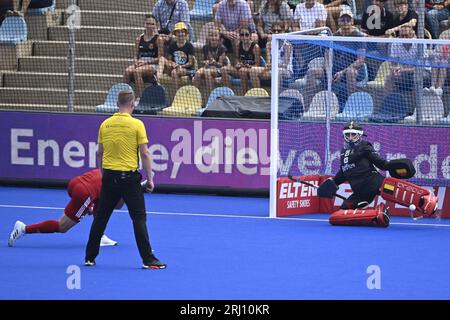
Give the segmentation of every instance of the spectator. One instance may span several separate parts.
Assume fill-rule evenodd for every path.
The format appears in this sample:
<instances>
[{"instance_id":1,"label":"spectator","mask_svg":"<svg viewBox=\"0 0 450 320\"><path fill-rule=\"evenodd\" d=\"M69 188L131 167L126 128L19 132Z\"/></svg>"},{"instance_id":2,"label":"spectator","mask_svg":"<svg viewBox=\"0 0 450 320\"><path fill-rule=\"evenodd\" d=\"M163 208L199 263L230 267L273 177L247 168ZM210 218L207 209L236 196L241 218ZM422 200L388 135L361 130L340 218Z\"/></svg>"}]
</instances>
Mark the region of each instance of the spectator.
<instances>
[{"instance_id":1,"label":"spectator","mask_svg":"<svg viewBox=\"0 0 450 320\"><path fill-rule=\"evenodd\" d=\"M447 75L447 68L443 67L439 68L433 68L431 76L431 88L424 88L424 92L432 92L440 96L443 94L443 89L446 81ZM434 52L433 57L434 65L440 66L444 66L449 63L450 59L450 45L437 45ZM450 30L447 30L440 34L440 39L446 40L450 40Z\"/></svg>"},{"instance_id":2,"label":"spectator","mask_svg":"<svg viewBox=\"0 0 450 320\"><path fill-rule=\"evenodd\" d=\"M398 91L411 91L414 84L414 73L415 69L414 66L399 63L400 61L404 62L411 61L417 61L419 54L417 43L393 43L391 47L390 57L393 61L390 62L390 71L386 78L385 83L384 97L390 95L394 89L394 85ZM412 27L406 24L401 27L399 31L400 33L400 38L416 38L415 33Z\"/></svg>"},{"instance_id":3,"label":"spectator","mask_svg":"<svg viewBox=\"0 0 450 320\"><path fill-rule=\"evenodd\" d=\"M414 30L417 34L418 29L417 25L418 17L417 13L413 10L409 8L407 0L395 0L394 4L398 15L394 17L393 23L393 27L387 30L386 31L386 35L393 35L398 36L401 26L407 24L414 28Z\"/></svg>"},{"instance_id":4,"label":"spectator","mask_svg":"<svg viewBox=\"0 0 450 320\"><path fill-rule=\"evenodd\" d=\"M166 43L171 40L170 34L174 29L175 25L180 22L184 22L187 27L190 28L190 19L189 8L188 4L186 0L158 0L153 9L153 14L158 22L160 27L159 32L162 36Z\"/></svg>"},{"instance_id":5,"label":"spectator","mask_svg":"<svg viewBox=\"0 0 450 320\"><path fill-rule=\"evenodd\" d=\"M426 19L428 24L433 38L436 39L439 37L440 29L440 23L441 21L449 19L450 13L450 0L425 0L426 14Z\"/></svg>"},{"instance_id":6,"label":"spectator","mask_svg":"<svg viewBox=\"0 0 450 320\"><path fill-rule=\"evenodd\" d=\"M195 74L195 67L194 46L187 40L189 33L187 27L184 22L179 22L174 26L173 32L176 39L170 42L167 49L168 59L164 59L164 64L170 75L174 80L177 91L180 86L180 77L187 75L191 80Z\"/></svg>"},{"instance_id":7,"label":"spectator","mask_svg":"<svg viewBox=\"0 0 450 320\"><path fill-rule=\"evenodd\" d=\"M323 0L323 3L327 12L327 18L326 25L331 29L333 33L337 31L337 25L336 21L339 17L342 10L350 10L351 12L350 0Z\"/></svg>"},{"instance_id":8,"label":"spectator","mask_svg":"<svg viewBox=\"0 0 450 320\"><path fill-rule=\"evenodd\" d=\"M325 26L326 21L327 17L327 12L323 4L320 3L315 0L305 0L305 2L298 4L295 10L293 19L292 28L295 31L301 31Z\"/></svg>"},{"instance_id":9,"label":"spectator","mask_svg":"<svg viewBox=\"0 0 450 320\"><path fill-rule=\"evenodd\" d=\"M332 86L333 92L335 92L339 102L339 113L343 110L347 97L356 91L356 86L357 82L362 81L366 75L363 66L365 63L364 56L366 52L366 47L363 42L339 42L339 45L347 48L351 51L347 52L342 50L334 50L333 63L333 82ZM309 90L305 91L304 96L306 105L308 105L314 95L321 90L325 90L326 78L322 68L316 66L309 69L303 81L308 85ZM363 37L368 36L354 26L353 13L349 10L343 10L340 15L338 22L340 28L332 35L347 37ZM324 58L327 73L329 69L328 52L325 52Z\"/></svg>"},{"instance_id":10,"label":"spectator","mask_svg":"<svg viewBox=\"0 0 450 320\"><path fill-rule=\"evenodd\" d=\"M145 32L136 39L135 44L135 55L133 64L126 69L124 76L124 81L127 83L132 83L133 77L136 85L136 101L137 103L142 94L144 89L144 76L156 77L154 82L158 81L162 74L164 66L164 61L159 58L163 57L163 44L157 32L156 18L152 15L146 15L145 20Z\"/></svg>"},{"instance_id":11,"label":"spectator","mask_svg":"<svg viewBox=\"0 0 450 320\"><path fill-rule=\"evenodd\" d=\"M293 16L290 9L288 5L285 1L279 0L268 0L263 2L259 11L258 24L259 46L262 48L266 48L266 46L273 23L277 22L281 23L283 30L287 30L290 25Z\"/></svg>"},{"instance_id":12,"label":"spectator","mask_svg":"<svg viewBox=\"0 0 450 320\"><path fill-rule=\"evenodd\" d=\"M248 81L250 78L253 87L260 87L259 74L263 71L260 67L261 54L260 49L257 43L251 39L251 33L249 27L240 27L240 40L235 49L238 55L238 60L235 66L226 66L222 68L222 78L225 86L230 87L231 76L239 77L241 80L242 95L246 93L248 88Z\"/></svg>"},{"instance_id":13,"label":"spectator","mask_svg":"<svg viewBox=\"0 0 450 320\"><path fill-rule=\"evenodd\" d=\"M279 61L278 65L279 83L281 84L284 79L288 79L292 78L293 74L293 47L289 42L285 41L281 42L282 41L278 42L279 46ZM268 40L266 54L266 65L261 74L260 75L260 79L270 79L272 74L271 71L271 34L278 34L284 32L282 23L278 22L274 22L271 29Z\"/></svg>"},{"instance_id":14,"label":"spectator","mask_svg":"<svg viewBox=\"0 0 450 320\"><path fill-rule=\"evenodd\" d=\"M53 0L0 0L0 17L3 10L7 8L6 15L16 15L25 16L29 8L42 8L49 7L53 4Z\"/></svg>"},{"instance_id":15,"label":"spectator","mask_svg":"<svg viewBox=\"0 0 450 320\"><path fill-rule=\"evenodd\" d=\"M371 36L376 36L378 37L386 35L386 31L393 27L394 17L392 13L385 8L385 0L373 0L373 5L368 7L366 11L363 13L361 25L361 31Z\"/></svg>"},{"instance_id":16,"label":"spectator","mask_svg":"<svg viewBox=\"0 0 450 320\"><path fill-rule=\"evenodd\" d=\"M219 6L219 3L223 1L221 0L216 0L214 4L212 10L213 18L214 20ZM254 11L254 4L252 0L246 0L250 8L252 18L253 17L255 16Z\"/></svg>"},{"instance_id":17,"label":"spectator","mask_svg":"<svg viewBox=\"0 0 450 320\"><path fill-rule=\"evenodd\" d=\"M339 112L342 112L346 102L347 98L357 90L357 82L362 81L366 76L365 61L366 45L362 42L341 42L340 45L344 46L354 52L347 52L343 50L335 50L333 58L333 91L335 92L339 102ZM340 27L334 36L357 37L366 37L367 35L354 26L353 13L349 10L342 11L338 20L339 26ZM328 65L328 54L325 54L325 64Z\"/></svg>"},{"instance_id":18,"label":"spectator","mask_svg":"<svg viewBox=\"0 0 450 320\"><path fill-rule=\"evenodd\" d=\"M196 73L193 82L197 87L200 87L204 78L206 84L207 92L211 92L213 90L215 78L221 76L221 68L226 65L228 65L229 60L226 54L226 49L220 41L220 32L218 28L214 28L209 31L207 38L207 44L203 48L203 53L204 59L202 62L202 66Z\"/></svg>"},{"instance_id":19,"label":"spectator","mask_svg":"<svg viewBox=\"0 0 450 320\"><path fill-rule=\"evenodd\" d=\"M229 52L233 52L233 50L239 40L239 29L245 26L249 28L251 32L251 39L255 41L257 40L256 27L254 23L249 4L243 0L224 0L219 3L215 19L217 25L221 31L221 35L223 39L223 43Z\"/></svg>"}]
</instances>

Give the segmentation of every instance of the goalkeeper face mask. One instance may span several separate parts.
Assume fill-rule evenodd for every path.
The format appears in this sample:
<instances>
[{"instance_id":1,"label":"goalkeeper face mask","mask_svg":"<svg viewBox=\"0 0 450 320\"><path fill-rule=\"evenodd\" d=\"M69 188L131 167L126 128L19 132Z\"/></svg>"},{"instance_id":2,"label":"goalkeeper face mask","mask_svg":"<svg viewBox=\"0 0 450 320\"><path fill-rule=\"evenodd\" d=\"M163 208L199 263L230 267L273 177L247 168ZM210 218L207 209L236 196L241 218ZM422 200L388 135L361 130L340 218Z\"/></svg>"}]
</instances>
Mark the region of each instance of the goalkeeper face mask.
<instances>
[{"instance_id":1,"label":"goalkeeper face mask","mask_svg":"<svg viewBox=\"0 0 450 320\"><path fill-rule=\"evenodd\" d=\"M363 132L362 130L350 129L344 129L343 132L344 140L349 143L357 143L361 138L363 134Z\"/></svg>"}]
</instances>

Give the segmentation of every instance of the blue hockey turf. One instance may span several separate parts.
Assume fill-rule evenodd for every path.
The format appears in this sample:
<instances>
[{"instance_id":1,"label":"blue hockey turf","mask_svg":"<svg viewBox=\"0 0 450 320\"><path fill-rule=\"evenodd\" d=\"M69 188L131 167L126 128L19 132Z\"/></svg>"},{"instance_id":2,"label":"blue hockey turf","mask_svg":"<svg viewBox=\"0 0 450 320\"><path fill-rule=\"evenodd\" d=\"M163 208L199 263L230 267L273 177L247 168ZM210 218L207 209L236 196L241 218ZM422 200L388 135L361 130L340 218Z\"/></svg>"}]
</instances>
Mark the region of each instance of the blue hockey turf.
<instances>
[{"instance_id":1,"label":"blue hockey turf","mask_svg":"<svg viewBox=\"0 0 450 320\"><path fill-rule=\"evenodd\" d=\"M130 219L125 210L114 212L106 231L109 237L119 242L117 247L102 247L95 267L88 268L83 266L85 246L92 218L87 217L66 234L31 234L19 239L14 247L7 247L7 240L16 220L30 224L49 219L59 219L68 197L64 189L40 189L1 187L0 192L0 268L0 299L162 299L166 300L229 299L235 300L250 299L450 299L450 255L448 251L450 243L450 220L414 220L407 218L393 218L391 226L386 229L363 227L333 227L328 224L327 215L315 215L299 216L288 219L268 219L268 199L190 195L146 194L150 238L156 256L168 265L167 270L142 270ZM69 289L67 285L78 265L81 289ZM380 289L368 289L367 282L371 283L373 266L378 270Z\"/></svg>"}]
</instances>

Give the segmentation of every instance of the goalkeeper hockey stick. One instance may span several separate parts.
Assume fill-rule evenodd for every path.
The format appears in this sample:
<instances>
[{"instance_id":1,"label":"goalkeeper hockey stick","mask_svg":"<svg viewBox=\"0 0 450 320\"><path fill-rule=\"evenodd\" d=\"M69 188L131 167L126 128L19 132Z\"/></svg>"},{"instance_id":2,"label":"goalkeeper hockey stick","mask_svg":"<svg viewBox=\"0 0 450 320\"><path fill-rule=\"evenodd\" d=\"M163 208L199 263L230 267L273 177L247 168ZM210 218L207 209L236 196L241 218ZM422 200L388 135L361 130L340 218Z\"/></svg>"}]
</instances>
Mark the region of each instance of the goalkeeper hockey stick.
<instances>
[{"instance_id":1,"label":"goalkeeper hockey stick","mask_svg":"<svg viewBox=\"0 0 450 320\"><path fill-rule=\"evenodd\" d=\"M313 187L313 188L317 189L320 187L316 185L307 181L306 181L299 179L295 178L291 175L288 175L288 178L293 181ZM349 200L343 196L342 196L338 194L334 193L333 196L335 196L345 201Z\"/></svg>"}]
</instances>

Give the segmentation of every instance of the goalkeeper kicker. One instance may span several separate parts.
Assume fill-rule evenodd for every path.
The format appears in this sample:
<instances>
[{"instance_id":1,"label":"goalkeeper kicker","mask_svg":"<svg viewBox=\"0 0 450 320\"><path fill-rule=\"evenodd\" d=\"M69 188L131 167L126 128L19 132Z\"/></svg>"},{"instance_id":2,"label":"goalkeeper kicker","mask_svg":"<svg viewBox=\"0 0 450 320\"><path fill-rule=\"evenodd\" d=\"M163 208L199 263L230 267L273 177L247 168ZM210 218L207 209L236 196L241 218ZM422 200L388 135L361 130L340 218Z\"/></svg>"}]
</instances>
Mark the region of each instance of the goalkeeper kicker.
<instances>
[{"instance_id":1,"label":"goalkeeper kicker","mask_svg":"<svg viewBox=\"0 0 450 320\"><path fill-rule=\"evenodd\" d=\"M340 184L348 181L353 191L349 198L341 205L340 209L332 213L329 220L332 225L347 225L388 227L390 219L388 209L383 202L372 209L366 208L378 194L384 199L408 207L424 216L433 216L437 211L438 198L429 190L403 180L414 176L416 170L409 159L399 159L388 161L384 159L376 152L371 143L363 139L364 133L363 128L357 123L352 121L343 128L344 145L340 153L340 169L335 176L324 181L318 188L318 196L326 198L333 198ZM391 177L387 178L380 174L376 168L389 171Z\"/></svg>"}]
</instances>

